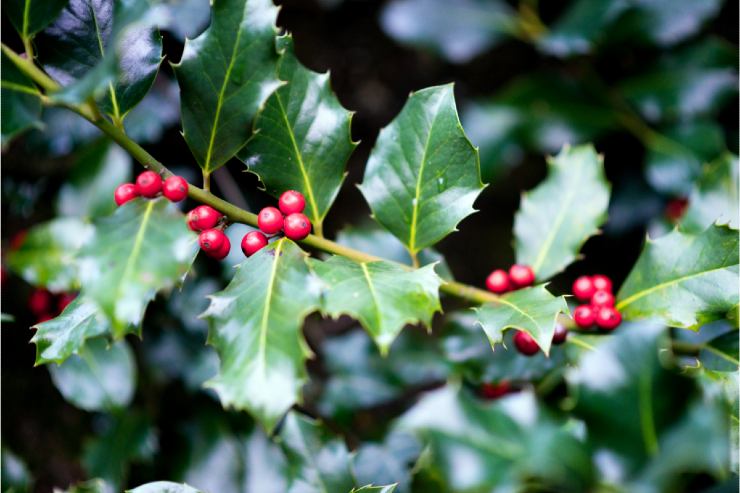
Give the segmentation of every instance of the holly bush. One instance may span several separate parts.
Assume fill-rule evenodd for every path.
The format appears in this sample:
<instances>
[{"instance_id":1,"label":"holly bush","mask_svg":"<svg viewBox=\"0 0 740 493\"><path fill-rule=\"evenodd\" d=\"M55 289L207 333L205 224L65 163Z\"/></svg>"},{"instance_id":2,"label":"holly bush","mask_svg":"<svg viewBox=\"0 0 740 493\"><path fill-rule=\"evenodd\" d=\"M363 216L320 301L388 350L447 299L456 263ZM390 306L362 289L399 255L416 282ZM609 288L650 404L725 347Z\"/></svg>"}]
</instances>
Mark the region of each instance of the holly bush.
<instances>
[{"instance_id":1,"label":"holly bush","mask_svg":"<svg viewBox=\"0 0 740 493\"><path fill-rule=\"evenodd\" d=\"M738 311L737 6L717 0L574 0L569 2L442 0L281 2L283 9L266 0L20 0L5 0L2 49L3 241L3 491L180 492L703 492L738 491Z\"/></svg>"}]
</instances>

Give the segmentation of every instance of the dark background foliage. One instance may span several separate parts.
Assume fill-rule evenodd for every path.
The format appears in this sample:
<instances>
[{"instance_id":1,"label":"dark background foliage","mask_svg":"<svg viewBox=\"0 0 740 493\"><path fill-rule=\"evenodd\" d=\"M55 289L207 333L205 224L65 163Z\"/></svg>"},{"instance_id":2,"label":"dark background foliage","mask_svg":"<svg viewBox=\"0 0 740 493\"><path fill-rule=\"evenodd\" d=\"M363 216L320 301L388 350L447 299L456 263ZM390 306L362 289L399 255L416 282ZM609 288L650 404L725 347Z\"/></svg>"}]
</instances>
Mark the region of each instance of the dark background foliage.
<instances>
[{"instance_id":1,"label":"dark background foliage","mask_svg":"<svg viewBox=\"0 0 740 493\"><path fill-rule=\"evenodd\" d=\"M361 143L348 164L349 178L327 220L325 231L331 237L348 224L356 224L370 212L354 183L361 181L364 165L378 132L399 112L410 91L454 80L456 96L463 108L497 94L520 77L548 71L580 84L610 88L655 65L667 50L628 40L607 45L594 54L561 59L544 55L530 44L509 38L463 63L452 63L431 51L398 43L384 32L379 21L385 2L366 0L326 1L284 0L278 24L293 33L298 59L314 71L331 71L332 86L344 106L356 113L351 131ZM106 425L100 417L77 409L66 402L52 384L46 367L33 368L35 348L28 343L34 318L25 308L31 288L20 279L4 271L2 286L3 311L15 315L15 321L2 324L2 444L24 459L35 480L35 491L43 491L87 477L80 460L85 444ZM223 415L231 430L248 430L253 426L246 414L222 413L219 403L204 392L194 392L184 381L195 364L185 356L197 353L203 338L196 328L178 347L183 354L153 356L149 343L166 353L170 349L160 344L174 328L182 326L182 307L160 299L147 312L145 341L131 339L140 371L134 411L156 427L160 454L155 462L134 461L128 484L136 484L180 470L197 438L182 432L194 420L207 421ZM618 126L596 137L594 146L605 155L606 172L614 187L611 217L603 235L590 239L583 251L586 261L578 262L554 280L555 290L564 292L576 275L588 272L608 273L618 285L627 275L641 249L647 229L666 227L665 205L683 194L657 191L645 178L646 147L636 136ZM492 268L513 263L512 224L522 191L533 188L546 174L543 152L524 152L518 165L500 170L475 206L481 211L462 222L459 232L448 237L439 246L458 280L480 286ZM51 151L35 129L3 151L2 218L2 250L8 251L13 237L33 224L53 217L53 198L68 177L75 162L74 154ZM357 412L335 414L330 426L345 433L351 446L363 439L381 437L389 419L406 409L421 389L434 385L435 378L420 385L409 385L390 402ZM160 138L156 126L147 130L146 148L171 168L194 175L197 167L179 133L177 118L169 119ZM256 177L242 172L240 163L233 163L214 175L215 189L229 200L246 203L252 211L272 201L256 188ZM737 46L738 2L728 1L697 35L668 50L675 52L700 40L716 37ZM311 317L304 328L311 347L320 348L327 334L341 334L354 326L348 319L333 322ZM737 153L737 95L723 104L716 119L729 149ZM570 2L548 1L540 3L540 17L546 25L559 18ZM177 35L163 30L165 54L170 61L178 61L184 46ZM309 364L316 383L324 381L329 373L318 349L319 359ZM312 415L323 414L313 397L321 383L310 385L305 409ZM15 32L3 16L3 42L20 49ZM165 88L174 77L168 63L163 64L156 87ZM72 150L76 143L51 135L57 149ZM576 117L590 121L588 111ZM539 116L534 111L525 118L536 120Z\"/></svg>"}]
</instances>

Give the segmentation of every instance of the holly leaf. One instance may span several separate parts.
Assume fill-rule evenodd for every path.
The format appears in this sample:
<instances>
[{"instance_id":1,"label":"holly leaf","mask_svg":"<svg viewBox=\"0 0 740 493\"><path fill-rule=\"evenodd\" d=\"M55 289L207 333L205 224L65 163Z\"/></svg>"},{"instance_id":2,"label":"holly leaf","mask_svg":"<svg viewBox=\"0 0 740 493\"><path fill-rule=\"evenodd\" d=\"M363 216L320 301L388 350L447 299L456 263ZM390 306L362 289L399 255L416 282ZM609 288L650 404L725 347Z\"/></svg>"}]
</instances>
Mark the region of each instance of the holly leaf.
<instances>
[{"instance_id":1,"label":"holly leaf","mask_svg":"<svg viewBox=\"0 0 740 493\"><path fill-rule=\"evenodd\" d=\"M51 221L35 226L28 231L19 248L10 252L7 257L7 266L29 283L35 286L42 286L54 292L75 290L79 286L78 269L75 259L75 255L82 246L92 238L93 228L88 224L77 218L58 218Z\"/></svg>"},{"instance_id":2,"label":"holly leaf","mask_svg":"<svg viewBox=\"0 0 740 493\"><path fill-rule=\"evenodd\" d=\"M115 202L111 200L118 185L131 180L131 156L107 139L100 139L81 151L67 181L62 186L58 195L56 205L59 215L91 218L110 214L115 210L116 206Z\"/></svg>"},{"instance_id":3,"label":"holly leaf","mask_svg":"<svg viewBox=\"0 0 740 493\"><path fill-rule=\"evenodd\" d=\"M36 127L40 129L41 105L40 94L33 82L20 71L3 51L2 56L2 70L0 86L2 111L1 110L2 144L3 148L17 135L30 128Z\"/></svg>"},{"instance_id":4,"label":"holly leaf","mask_svg":"<svg viewBox=\"0 0 740 493\"><path fill-rule=\"evenodd\" d=\"M443 481L439 491L459 492L475 491L525 491L527 478L535 478L541 489L547 491L591 491L589 487L594 479L594 468L587 448L573 433L550 416L545 408L540 406L531 392L522 392L490 402L476 400L466 392L449 385L427 394L399 419L395 429L412 432L422 438L431 451L427 468L432 468L432 474ZM467 464L474 465L469 474L460 474L460 461L463 457Z\"/></svg>"},{"instance_id":5,"label":"holly leaf","mask_svg":"<svg viewBox=\"0 0 740 493\"><path fill-rule=\"evenodd\" d=\"M560 296L556 297L549 293L543 284L533 287L522 289L508 293L497 300L483 305L474 309L477 315L477 323L482 327L488 338L492 348L503 340L503 333L506 329L513 328L525 331L533 337L545 355L549 355L553 335L559 313L570 314L564 297Z\"/></svg>"},{"instance_id":6,"label":"holly leaf","mask_svg":"<svg viewBox=\"0 0 740 493\"><path fill-rule=\"evenodd\" d=\"M130 404L135 390L137 376L133 353L125 341L120 341L110 346L105 338L95 338L87 342L76 354L59 365L50 365L49 369L53 383L65 399L76 407L88 411L115 411L124 408Z\"/></svg>"},{"instance_id":7,"label":"holly leaf","mask_svg":"<svg viewBox=\"0 0 740 493\"><path fill-rule=\"evenodd\" d=\"M197 162L207 174L221 166L241 149L250 136L250 122L269 96L281 84L276 75L277 54L274 44L277 9L270 0L224 0L212 3L211 26L196 39L186 41L181 61L173 66L181 91L181 109L184 137Z\"/></svg>"},{"instance_id":8,"label":"holly leaf","mask_svg":"<svg viewBox=\"0 0 740 493\"><path fill-rule=\"evenodd\" d=\"M76 483L68 488L62 493L105 493L110 491L111 486L101 479L92 479L90 480ZM58 492L62 490L54 490Z\"/></svg>"},{"instance_id":9,"label":"holly leaf","mask_svg":"<svg viewBox=\"0 0 740 493\"><path fill-rule=\"evenodd\" d=\"M442 280L435 274L433 265L412 271L395 264L383 261L369 262L355 262L340 256L334 256L323 262L312 259L308 261L311 268L323 283L321 299L322 312L336 318L343 314L347 314L357 319L373 338L382 354L386 355L392 343L406 324L420 323L429 327L434 313L441 310L438 291Z\"/></svg>"},{"instance_id":10,"label":"holly leaf","mask_svg":"<svg viewBox=\"0 0 740 493\"><path fill-rule=\"evenodd\" d=\"M380 258L407 265L412 265L412 259L403 244L389 232L373 222L364 222L366 223L345 228L337 233L336 242L342 245L350 247ZM419 252L418 257L419 265L424 266L435 263L435 270L443 280L454 280L453 275L443 255L433 248L428 248Z\"/></svg>"},{"instance_id":11,"label":"holly leaf","mask_svg":"<svg viewBox=\"0 0 740 493\"><path fill-rule=\"evenodd\" d=\"M626 319L655 318L672 327L688 328L693 330L710 321L725 318L739 302L736 288L738 281L738 232L726 226L713 225L698 235L688 234L677 230L656 240L649 239L638 260L618 293L616 307Z\"/></svg>"},{"instance_id":12,"label":"holly leaf","mask_svg":"<svg viewBox=\"0 0 740 493\"><path fill-rule=\"evenodd\" d=\"M249 411L270 433L288 408L300 399L300 390L306 379L305 359L312 354L302 338L301 329L304 317L318 308L318 291L310 281L310 274L305 259L306 255L293 241L283 238L264 248L238 266L236 274L226 289L212 296L210 306L203 315L211 324L208 341L217 350L221 361L219 374L205 384L217 392L224 406Z\"/></svg>"},{"instance_id":13,"label":"holly leaf","mask_svg":"<svg viewBox=\"0 0 740 493\"><path fill-rule=\"evenodd\" d=\"M411 94L400 114L382 130L370 155L363 182L360 189L371 207L375 219L404 243L413 257L422 249L432 245L454 230L459 222L474 211L472 204L484 186L480 179L480 169L477 149L468 140L458 119L452 84L428 88Z\"/></svg>"},{"instance_id":14,"label":"holly leaf","mask_svg":"<svg viewBox=\"0 0 740 493\"><path fill-rule=\"evenodd\" d=\"M136 199L118 208L114 214L97 220L94 237L78 254L82 295L97 304L104 314L111 322L114 338L121 338L128 332L137 330L147 305L158 291L173 287L188 271L197 253L196 235L188 229L182 213L165 199L161 198L154 200Z\"/></svg>"},{"instance_id":15,"label":"holly leaf","mask_svg":"<svg viewBox=\"0 0 740 493\"><path fill-rule=\"evenodd\" d=\"M116 121L122 121L126 115L144 96L151 86L157 73L162 57L162 46L160 34L152 25L152 19L148 14L149 4L147 0L71 0L56 21L39 36L41 60L46 71L64 87L50 96L61 103L78 104L92 96L97 99L102 109Z\"/></svg>"},{"instance_id":16,"label":"holly leaf","mask_svg":"<svg viewBox=\"0 0 740 493\"><path fill-rule=\"evenodd\" d=\"M730 331L712 339L701 346L698 357L704 367L711 371L734 372L738 371L740 364L738 330L730 330Z\"/></svg>"},{"instance_id":17,"label":"holly leaf","mask_svg":"<svg viewBox=\"0 0 740 493\"><path fill-rule=\"evenodd\" d=\"M380 21L384 31L395 40L405 44L432 48L454 63L465 63L505 39L511 31L515 15L511 7L501 0L488 0L484 1L460 0L451 3L443 0L394 0L386 5L382 11Z\"/></svg>"},{"instance_id":18,"label":"holly leaf","mask_svg":"<svg viewBox=\"0 0 740 493\"><path fill-rule=\"evenodd\" d=\"M531 266L540 281L547 279L561 271L576 259L576 254L587 239L598 232L598 228L606 219L610 190L604 174L603 159L591 145L572 147L566 146L557 156L548 159L548 176L543 182L522 198L521 206L515 217L514 228L517 263Z\"/></svg>"},{"instance_id":19,"label":"holly leaf","mask_svg":"<svg viewBox=\"0 0 740 493\"><path fill-rule=\"evenodd\" d=\"M13 26L18 32L23 40L29 40L37 33L42 30L58 16L63 8L67 5L68 0L10 0L3 5L4 10ZM3 64L4 69L7 69L7 65Z\"/></svg>"},{"instance_id":20,"label":"holly leaf","mask_svg":"<svg viewBox=\"0 0 740 493\"><path fill-rule=\"evenodd\" d=\"M727 153L715 161L705 166L689 197L689 206L681 222L681 229L686 232L693 233L700 233L712 224L716 222L729 225L732 229L738 229L740 222L737 205L740 200L737 189L739 166L737 156Z\"/></svg>"},{"instance_id":21,"label":"holly leaf","mask_svg":"<svg viewBox=\"0 0 740 493\"><path fill-rule=\"evenodd\" d=\"M87 339L109 333L110 329L110 323L100 312L96 304L78 295L65 309L59 316L48 321L32 326L37 331L31 340L36 346L36 366L51 363L61 364L72 355L78 354L84 346Z\"/></svg>"},{"instance_id":22,"label":"holly leaf","mask_svg":"<svg viewBox=\"0 0 740 493\"><path fill-rule=\"evenodd\" d=\"M393 493L397 485L393 484L392 485L380 486L367 485L360 488L353 488L351 493Z\"/></svg>"},{"instance_id":23,"label":"holly leaf","mask_svg":"<svg viewBox=\"0 0 740 493\"><path fill-rule=\"evenodd\" d=\"M178 483L163 481L156 481L158 482L153 482L142 485L130 490L126 490L126 493L202 493L201 491L184 483Z\"/></svg>"},{"instance_id":24,"label":"holly leaf","mask_svg":"<svg viewBox=\"0 0 740 493\"><path fill-rule=\"evenodd\" d=\"M350 454L342 441L335 438L322 426L317 422L291 411L286 417L279 434L279 442L285 453L288 466L289 486L287 491L306 493L339 492L350 492L356 485L352 471Z\"/></svg>"},{"instance_id":25,"label":"holly leaf","mask_svg":"<svg viewBox=\"0 0 740 493\"><path fill-rule=\"evenodd\" d=\"M277 39L278 49L281 53L277 73L280 79L289 82L273 93L255 119L255 133L240 154L248 169L258 175L268 192L277 197L286 190L298 190L305 196L307 203L305 213L311 220L315 231L321 231L322 222L338 193L345 176L346 163L357 144L352 141L350 131L352 113L343 108L331 90L329 73L318 74L302 66L295 56L292 37L285 36Z\"/></svg>"}]
</instances>

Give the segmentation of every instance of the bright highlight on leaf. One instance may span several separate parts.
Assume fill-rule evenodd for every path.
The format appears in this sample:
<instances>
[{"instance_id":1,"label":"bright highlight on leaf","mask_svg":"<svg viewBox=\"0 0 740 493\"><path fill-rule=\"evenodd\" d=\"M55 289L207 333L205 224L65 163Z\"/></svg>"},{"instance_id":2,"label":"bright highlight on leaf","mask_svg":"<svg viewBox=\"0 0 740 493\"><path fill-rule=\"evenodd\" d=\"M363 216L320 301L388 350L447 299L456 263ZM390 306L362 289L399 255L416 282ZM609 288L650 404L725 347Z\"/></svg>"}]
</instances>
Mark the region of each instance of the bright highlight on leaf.
<instances>
[{"instance_id":1,"label":"bright highlight on leaf","mask_svg":"<svg viewBox=\"0 0 740 493\"><path fill-rule=\"evenodd\" d=\"M351 139L350 129L352 113L344 109L332 91L328 73L318 74L302 66L295 56L292 37L286 36L277 39L278 50L282 52L278 65L278 77L287 83L272 94L255 120L255 133L239 155L249 169L257 174L269 193L276 197L287 190L297 190L306 197L306 208L304 212L309 218L317 231L321 231L321 225L345 178L345 166L356 145Z\"/></svg>"},{"instance_id":2,"label":"bright highlight on leaf","mask_svg":"<svg viewBox=\"0 0 740 493\"><path fill-rule=\"evenodd\" d=\"M557 156L548 159L548 177L531 192L523 196L520 209L516 214L514 227L517 263L531 266L540 282L547 279L561 271L576 259L577 252L588 238L598 232L598 228L606 219L610 188L605 178L603 167L603 157L599 156L591 145L573 147L566 146Z\"/></svg>"},{"instance_id":3,"label":"bright highlight on leaf","mask_svg":"<svg viewBox=\"0 0 740 493\"><path fill-rule=\"evenodd\" d=\"M557 318L560 313L568 314L569 310L564 297L554 297L542 284L529 288L521 289L504 295L497 301L488 303L475 310L477 314L477 322L484 330L492 347L503 341L503 333L506 329L513 328L528 332L535 340L544 354L549 354Z\"/></svg>"},{"instance_id":4,"label":"bright highlight on leaf","mask_svg":"<svg viewBox=\"0 0 740 493\"><path fill-rule=\"evenodd\" d=\"M277 9L271 0L214 0L212 7L211 26L196 39L186 41L181 60L174 68L181 91L181 109L184 137L197 162L206 174L216 170L239 151L250 137L252 119L270 95L280 84L276 72L277 54L274 43Z\"/></svg>"},{"instance_id":5,"label":"bright highlight on leaf","mask_svg":"<svg viewBox=\"0 0 740 493\"><path fill-rule=\"evenodd\" d=\"M482 189L478 152L465 135L457 114L452 84L424 89L411 94L400 114L381 132L370 156L360 189L371 207L375 219L402 241L412 255L440 240L454 230L459 222L473 212L472 204Z\"/></svg>"},{"instance_id":6,"label":"bright highlight on leaf","mask_svg":"<svg viewBox=\"0 0 740 493\"><path fill-rule=\"evenodd\" d=\"M206 384L218 393L224 406L249 411L269 433L290 407L300 400L301 388L306 379L305 360L311 353L304 341L301 330L305 316L319 308L318 290L311 288L310 275L305 259L306 255L293 241L283 238L262 249L240 265L234 277L226 289L212 296L210 306L203 315L211 324L208 342L218 351L221 363L219 374Z\"/></svg>"},{"instance_id":7,"label":"bright highlight on leaf","mask_svg":"<svg viewBox=\"0 0 740 493\"><path fill-rule=\"evenodd\" d=\"M739 276L738 232L726 226L713 225L698 235L684 233L678 230L656 240L649 239L634 268L625 281L618 294L616 307L628 319L638 319L655 318L672 327L695 329L708 322L728 317L731 310L736 310L739 300L737 288Z\"/></svg>"},{"instance_id":8,"label":"bright highlight on leaf","mask_svg":"<svg viewBox=\"0 0 740 493\"><path fill-rule=\"evenodd\" d=\"M383 261L358 263L339 256L333 256L328 261L309 260L310 267L323 282L323 290L321 298L322 311L334 317L346 314L356 317L373 338L383 354L387 354L389 347L406 324L421 323L429 328L434 313L441 310L438 292L442 280L435 274L433 264L411 272L396 264Z\"/></svg>"}]
</instances>

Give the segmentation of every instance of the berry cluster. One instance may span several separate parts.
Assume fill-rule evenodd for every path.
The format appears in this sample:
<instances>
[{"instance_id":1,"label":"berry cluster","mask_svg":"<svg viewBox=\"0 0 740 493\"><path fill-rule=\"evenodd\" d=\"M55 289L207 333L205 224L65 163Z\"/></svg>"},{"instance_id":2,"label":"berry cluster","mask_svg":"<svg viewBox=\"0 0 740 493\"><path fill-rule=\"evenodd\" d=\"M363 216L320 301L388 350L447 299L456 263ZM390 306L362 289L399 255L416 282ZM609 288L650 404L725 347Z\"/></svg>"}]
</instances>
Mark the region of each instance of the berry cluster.
<instances>
[{"instance_id":1,"label":"berry cluster","mask_svg":"<svg viewBox=\"0 0 740 493\"><path fill-rule=\"evenodd\" d=\"M63 293L56 295L45 289L38 288L31 293L28 299L28 306L30 310L36 318L37 323L41 323L49 320L59 315L76 297L77 293Z\"/></svg>"},{"instance_id":2,"label":"berry cluster","mask_svg":"<svg viewBox=\"0 0 740 493\"><path fill-rule=\"evenodd\" d=\"M224 258L229 254L231 247L231 243L228 237L223 231L224 223L222 220L225 216L209 205L201 205L188 212L186 218L188 226L192 231L200 232L199 237L199 244L201 249L209 256L215 259L220 260Z\"/></svg>"},{"instance_id":3,"label":"berry cluster","mask_svg":"<svg viewBox=\"0 0 740 493\"><path fill-rule=\"evenodd\" d=\"M508 272L502 269L497 269L490 273L486 280L486 286L492 293L501 294L532 285L535 280L535 275L533 270L530 266L524 265L516 264L511 266Z\"/></svg>"},{"instance_id":4,"label":"berry cluster","mask_svg":"<svg viewBox=\"0 0 740 493\"><path fill-rule=\"evenodd\" d=\"M537 343L529 333L522 331L517 331L513 337L513 341L516 348L520 353L526 356L534 356L540 349ZM556 325L552 340L552 344L557 345L563 344L566 341L568 332L564 326L559 323Z\"/></svg>"},{"instance_id":5,"label":"berry cluster","mask_svg":"<svg viewBox=\"0 0 740 493\"><path fill-rule=\"evenodd\" d=\"M252 231L244 236L241 243L242 252L248 257L252 255L268 244L267 235L271 236L283 232L288 239L295 240L302 240L308 236L311 230L311 221L302 213L305 208L305 198L300 192L289 190L281 195L278 202L278 208L272 207L265 207L259 212L257 221L260 231Z\"/></svg>"},{"instance_id":6,"label":"berry cluster","mask_svg":"<svg viewBox=\"0 0 740 493\"><path fill-rule=\"evenodd\" d=\"M615 299L612 293L612 282L607 276L601 275L583 276L576 279L573 285L573 294L579 300L586 303L579 306L574 310L574 321L578 327L586 329L590 328L594 325L604 330L614 330L621 322L621 315L614 306Z\"/></svg>"},{"instance_id":7,"label":"berry cluster","mask_svg":"<svg viewBox=\"0 0 740 493\"><path fill-rule=\"evenodd\" d=\"M183 200L187 197L188 191L188 184L186 180L179 176L172 176L163 181L161 176L153 171L143 171L137 178L135 183L125 183L118 186L114 193L114 198L117 205L120 206L140 196L148 198L156 198L160 193L173 202L178 202Z\"/></svg>"}]
</instances>

